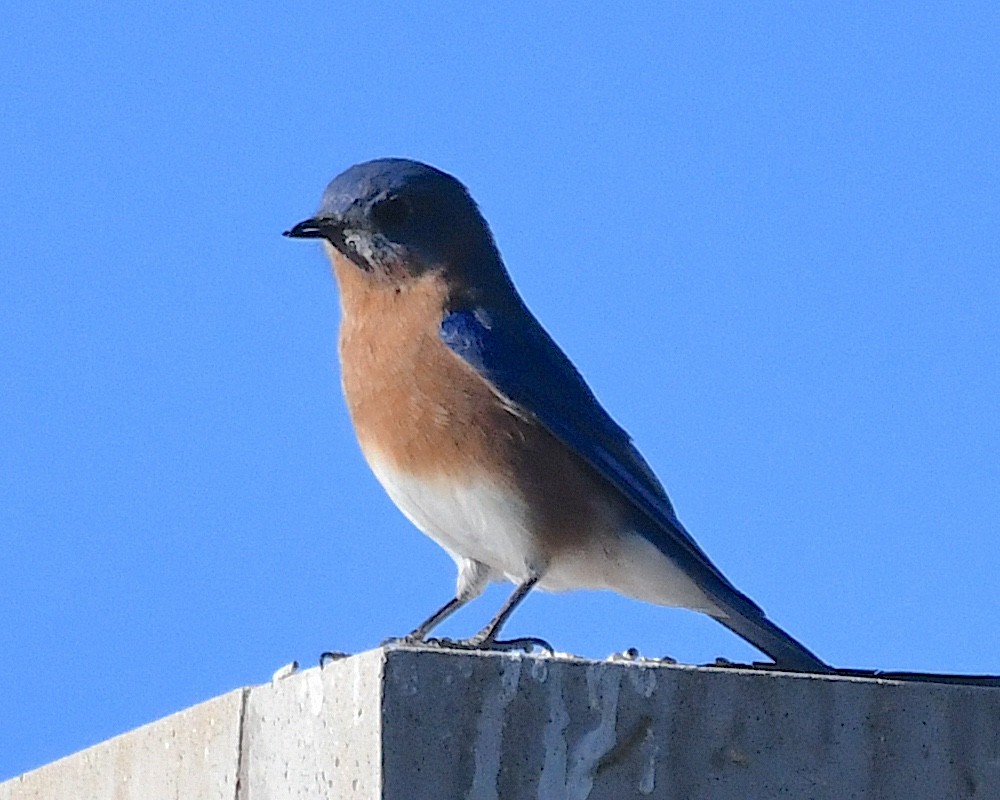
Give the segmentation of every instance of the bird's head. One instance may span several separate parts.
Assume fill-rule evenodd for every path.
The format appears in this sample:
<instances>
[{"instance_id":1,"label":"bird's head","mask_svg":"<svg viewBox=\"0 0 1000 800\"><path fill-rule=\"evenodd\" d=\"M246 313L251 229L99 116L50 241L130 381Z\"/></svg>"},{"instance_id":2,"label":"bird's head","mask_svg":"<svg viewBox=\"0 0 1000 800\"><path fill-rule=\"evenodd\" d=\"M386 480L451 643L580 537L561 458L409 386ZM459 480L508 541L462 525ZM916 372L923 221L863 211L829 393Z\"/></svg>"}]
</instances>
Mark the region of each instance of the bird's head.
<instances>
[{"instance_id":1,"label":"bird's head","mask_svg":"<svg viewBox=\"0 0 1000 800\"><path fill-rule=\"evenodd\" d=\"M434 271L442 273L448 281L481 280L477 272L504 270L487 224L465 187L453 177L431 166L406 159L379 159L352 166L332 180L326 189L319 212L313 217L296 225L284 234L294 238L321 238L374 280L404 282Z\"/></svg>"}]
</instances>

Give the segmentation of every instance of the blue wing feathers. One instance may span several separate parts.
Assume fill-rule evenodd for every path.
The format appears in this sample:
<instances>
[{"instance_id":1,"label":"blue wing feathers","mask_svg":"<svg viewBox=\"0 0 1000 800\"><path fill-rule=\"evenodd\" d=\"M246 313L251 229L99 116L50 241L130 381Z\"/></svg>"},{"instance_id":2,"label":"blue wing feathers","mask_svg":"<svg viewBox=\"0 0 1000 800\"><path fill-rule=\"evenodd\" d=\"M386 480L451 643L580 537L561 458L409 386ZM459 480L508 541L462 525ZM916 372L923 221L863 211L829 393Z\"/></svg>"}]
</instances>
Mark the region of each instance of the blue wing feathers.
<instances>
[{"instance_id":1,"label":"blue wing feathers","mask_svg":"<svg viewBox=\"0 0 1000 800\"><path fill-rule=\"evenodd\" d=\"M606 480L616 487L645 521L637 531L688 574L717 602L725 615L717 620L756 646L784 668L812 672L830 672L830 668L798 642L767 619L761 608L727 581L680 523L663 488L624 430L602 408L575 367L526 308L522 305L494 317L481 308L452 311L441 322L440 335L443 343L479 373L518 413L529 415L591 465Z\"/></svg>"},{"instance_id":2,"label":"blue wing feathers","mask_svg":"<svg viewBox=\"0 0 1000 800\"><path fill-rule=\"evenodd\" d=\"M441 322L441 341L491 383L495 390L522 411L528 412L559 439L592 465L604 478L614 484L651 523L640 532L669 557L703 575L711 585L703 588L723 591L729 604L732 592L755 609L760 610L722 575L680 523L662 486L631 441L630 437L602 408L577 370L527 309L518 309L518 325L504 324L505 320L477 308L450 312Z\"/></svg>"}]
</instances>

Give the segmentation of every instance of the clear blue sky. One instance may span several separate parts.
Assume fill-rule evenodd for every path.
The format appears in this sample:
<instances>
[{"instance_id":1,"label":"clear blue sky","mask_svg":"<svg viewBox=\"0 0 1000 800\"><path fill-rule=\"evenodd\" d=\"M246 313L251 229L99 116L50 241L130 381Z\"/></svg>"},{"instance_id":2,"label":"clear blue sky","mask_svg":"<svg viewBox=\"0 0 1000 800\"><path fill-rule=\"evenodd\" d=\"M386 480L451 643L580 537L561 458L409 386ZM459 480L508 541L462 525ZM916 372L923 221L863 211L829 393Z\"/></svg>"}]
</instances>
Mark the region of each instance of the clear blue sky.
<instances>
[{"instance_id":1,"label":"clear blue sky","mask_svg":"<svg viewBox=\"0 0 1000 800\"><path fill-rule=\"evenodd\" d=\"M394 509L361 460L340 395L335 349L339 301L319 244L283 240L280 231L314 211L327 180L353 162L386 155L421 158L459 176L482 205L520 291L662 477L684 522L730 578L819 654L838 666L1000 673L1000 221L1000 11L995 3L936 4L688 3L612 8L469 10L468 4L108 4L23 3L5 10L0 80L0 779L238 686L263 681L292 658L311 666L322 649L360 651L410 629L453 591L453 563ZM532 595L507 630L549 638L558 648L598 658L627 647L691 662L755 657L751 649L710 619L601 594ZM498 587L443 629L454 636L476 631L508 591Z\"/></svg>"}]
</instances>

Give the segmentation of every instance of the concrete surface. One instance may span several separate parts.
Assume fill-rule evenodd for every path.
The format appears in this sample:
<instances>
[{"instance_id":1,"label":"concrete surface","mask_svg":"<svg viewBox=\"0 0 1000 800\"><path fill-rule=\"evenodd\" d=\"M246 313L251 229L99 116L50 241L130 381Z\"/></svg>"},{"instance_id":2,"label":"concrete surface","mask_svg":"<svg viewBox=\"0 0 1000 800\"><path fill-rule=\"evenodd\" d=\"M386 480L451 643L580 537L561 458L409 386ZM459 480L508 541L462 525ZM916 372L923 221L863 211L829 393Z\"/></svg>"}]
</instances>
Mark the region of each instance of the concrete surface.
<instances>
[{"instance_id":1,"label":"concrete surface","mask_svg":"<svg viewBox=\"0 0 1000 800\"><path fill-rule=\"evenodd\" d=\"M1000 799L1000 689L842 677L817 677L748 670L689 667L639 662L593 662L574 658L467 653L398 647L367 652L261 686L238 690L1 784L0 800L214 798L261 800L276 798L384 798L388 800L538 798L680 798L684 800L746 798Z\"/></svg>"},{"instance_id":2,"label":"concrete surface","mask_svg":"<svg viewBox=\"0 0 1000 800\"><path fill-rule=\"evenodd\" d=\"M0 784L0 800L40 800L106 798L118 800L157 800L161 798L235 798L241 719L247 690L240 689L139 728Z\"/></svg>"}]
</instances>

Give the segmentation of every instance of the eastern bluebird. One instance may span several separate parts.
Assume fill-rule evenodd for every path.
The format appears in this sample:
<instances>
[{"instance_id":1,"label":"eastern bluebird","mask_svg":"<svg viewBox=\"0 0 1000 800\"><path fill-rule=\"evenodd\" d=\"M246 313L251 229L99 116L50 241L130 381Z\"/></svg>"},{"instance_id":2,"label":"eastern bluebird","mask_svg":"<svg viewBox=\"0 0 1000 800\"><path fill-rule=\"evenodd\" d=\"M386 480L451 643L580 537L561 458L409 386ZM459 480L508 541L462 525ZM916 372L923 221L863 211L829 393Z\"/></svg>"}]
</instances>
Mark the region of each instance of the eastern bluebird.
<instances>
[{"instance_id":1,"label":"eastern bluebird","mask_svg":"<svg viewBox=\"0 0 1000 800\"><path fill-rule=\"evenodd\" d=\"M509 277L486 221L462 183L432 166L405 159L380 159L352 166L329 183L317 215L294 226L286 236L322 239L340 288L342 315L339 342L343 388L361 449L376 477L405 516L447 551L458 567L456 595L406 638L422 642L436 625L483 591L488 582L507 579L517 588L485 629L461 644L470 647L531 646L541 639L497 640L500 628L531 589L606 588L647 602L702 611L744 638L786 670L825 672L831 668L767 618L761 608L728 581L680 523L666 492L625 431L603 409L578 371L524 304Z\"/></svg>"}]
</instances>

